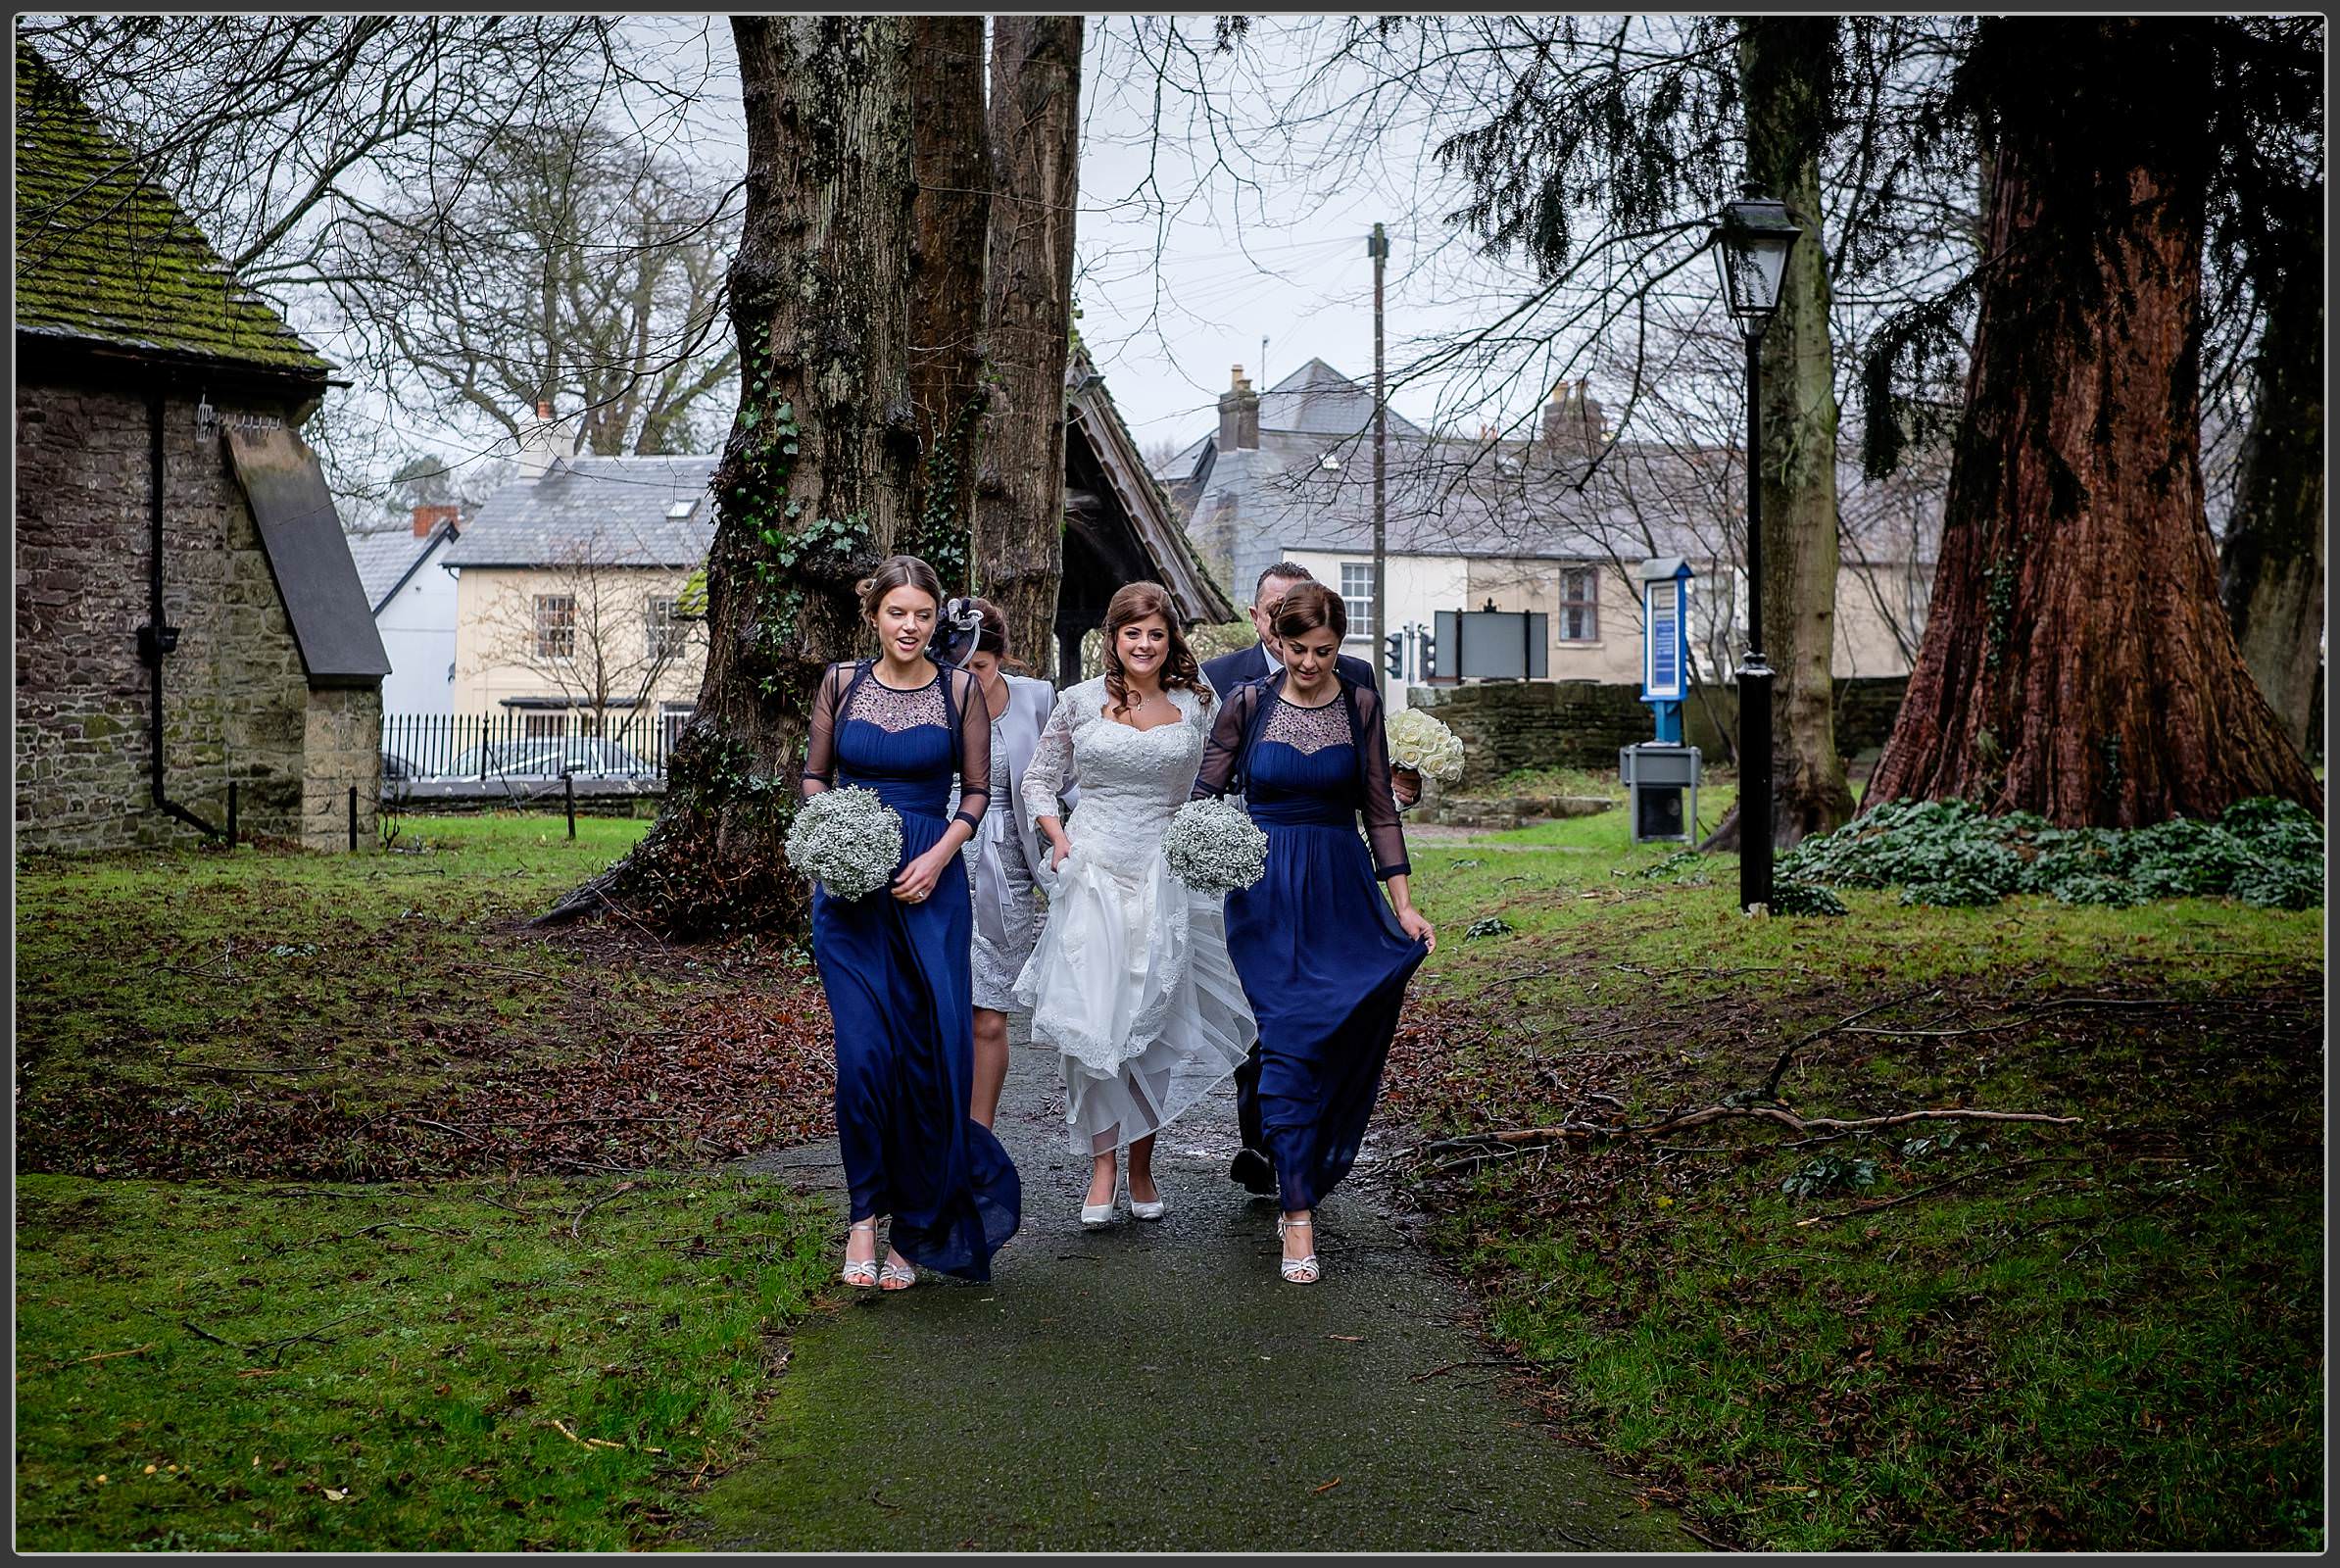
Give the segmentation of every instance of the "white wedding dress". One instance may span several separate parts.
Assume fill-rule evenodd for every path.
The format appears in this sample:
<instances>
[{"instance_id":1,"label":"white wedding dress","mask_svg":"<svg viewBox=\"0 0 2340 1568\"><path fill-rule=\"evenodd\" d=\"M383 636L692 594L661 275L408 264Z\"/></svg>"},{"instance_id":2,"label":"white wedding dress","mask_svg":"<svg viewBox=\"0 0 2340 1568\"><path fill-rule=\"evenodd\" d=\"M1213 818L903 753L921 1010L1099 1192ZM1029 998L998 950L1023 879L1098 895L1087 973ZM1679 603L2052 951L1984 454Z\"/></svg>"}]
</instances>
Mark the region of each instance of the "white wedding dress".
<instances>
[{"instance_id":1,"label":"white wedding dress","mask_svg":"<svg viewBox=\"0 0 2340 1568\"><path fill-rule=\"evenodd\" d=\"M1067 1086L1067 1126L1075 1154L1098 1154L1156 1131L1232 1074L1256 1041L1256 1023L1225 947L1223 898L1191 890L1171 876L1160 847L1172 813L1189 799L1212 717L1193 691L1167 693L1182 717L1145 732L1102 715L1108 697L1102 677L1072 686L1059 697L1024 776L1020 808L1030 816L1060 815L1059 791L1077 781L1079 804L1065 825L1072 852L1052 873L1045 846L1035 873L1049 898L1045 927L1015 985L1018 1002L1030 1009L1032 1039L1060 1053Z\"/></svg>"}]
</instances>

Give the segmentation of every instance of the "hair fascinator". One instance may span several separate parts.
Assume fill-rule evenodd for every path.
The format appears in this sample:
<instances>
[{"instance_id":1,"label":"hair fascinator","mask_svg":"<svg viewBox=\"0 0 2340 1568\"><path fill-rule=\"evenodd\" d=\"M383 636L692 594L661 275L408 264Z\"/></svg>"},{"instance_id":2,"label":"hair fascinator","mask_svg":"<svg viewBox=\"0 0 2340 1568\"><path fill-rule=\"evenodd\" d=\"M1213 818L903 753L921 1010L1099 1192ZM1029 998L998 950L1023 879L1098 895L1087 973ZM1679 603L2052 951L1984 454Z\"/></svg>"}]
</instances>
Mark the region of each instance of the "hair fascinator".
<instances>
[{"instance_id":1,"label":"hair fascinator","mask_svg":"<svg viewBox=\"0 0 2340 1568\"><path fill-rule=\"evenodd\" d=\"M930 655L938 663L962 665L975 650L982 626L981 612L971 598L960 597L949 600L939 615L929 649Z\"/></svg>"}]
</instances>

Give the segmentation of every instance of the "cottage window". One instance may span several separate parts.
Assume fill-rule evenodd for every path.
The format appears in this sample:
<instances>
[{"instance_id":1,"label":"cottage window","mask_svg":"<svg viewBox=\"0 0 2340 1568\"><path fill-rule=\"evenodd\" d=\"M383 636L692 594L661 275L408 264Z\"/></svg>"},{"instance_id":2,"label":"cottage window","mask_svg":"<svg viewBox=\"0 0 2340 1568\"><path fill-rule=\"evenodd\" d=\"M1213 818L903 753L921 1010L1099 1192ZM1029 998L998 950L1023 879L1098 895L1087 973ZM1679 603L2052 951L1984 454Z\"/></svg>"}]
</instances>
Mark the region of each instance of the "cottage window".
<instances>
[{"instance_id":1,"label":"cottage window","mask_svg":"<svg viewBox=\"0 0 2340 1568\"><path fill-rule=\"evenodd\" d=\"M522 738L533 740L566 740L569 726L567 712L524 712L522 716Z\"/></svg>"},{"instance_id":2,"label":"cottage window","mask_svg":"<svg viewBox=\"0 0 2340 1568\"><path fill-rule=\"evenodd\" d=\"M576 602L573 594L541 594L534 597L534 620L536 651L539 658L551 660L569 660L574 658L576 635Z\"/></svg>"},{"instance_id":3,"label":"cottage window","mask_svg":"<svg viewBox=\"0 0 2340 1568\"><path fill-rule=\"evenodd\" d=\"M653 596L646 601L646 658L655 662L662 662L681 658L689 628L679 615L679 601L673 597Z\"/></svg>"},{"instance_id":4,"label":"cottage window","mask_svg":"<svg viewBox=\"0 0 2340 1568\"><path fill-rule=\"evenodd\" d=\"M1561 589L1558 623L1558 639L1563 642L1589 642L1598 640L1597 572L1593 567L1571 567L1562 569L1560 576Z\"/></svg>"},{"instance_id":5,"label":"cottage window","mask_svg":"<svg viewBox=\"0 0 2340 1568\"><path fill-rule=\"evenodd\" d=\"M1374 580L1372 563L1342 563L1341 566L1341 591L1349 627L1349 635L1370 637L1373 625L1374 604Z\"/></svg>"}]
</instances>

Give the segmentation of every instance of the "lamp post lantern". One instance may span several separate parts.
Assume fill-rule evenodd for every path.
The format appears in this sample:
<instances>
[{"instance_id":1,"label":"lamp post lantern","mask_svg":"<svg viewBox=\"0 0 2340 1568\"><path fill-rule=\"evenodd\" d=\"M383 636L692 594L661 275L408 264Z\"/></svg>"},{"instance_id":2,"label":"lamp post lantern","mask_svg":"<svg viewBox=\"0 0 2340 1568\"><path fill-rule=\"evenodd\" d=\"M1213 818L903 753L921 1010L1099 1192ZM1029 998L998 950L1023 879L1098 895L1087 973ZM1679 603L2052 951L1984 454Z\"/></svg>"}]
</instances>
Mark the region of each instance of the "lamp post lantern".
<instances>
[{"instance_id":1,"label":"lamp post lantern","mask_svg":"<svg viewBox=\"0 0 2340 1568\"><path fill-rule=\"evenodd\" d=\"M1741 850L1740 898L1742 909L1772 903L1774 850L1773 672L1762 650L1761 457L1760 351L1763 334L1779 304L1787 257L1801 233L1780 201L1750 197L1726 205L1710 237L1728 309L1739 322L1745 343L1748 468L1746 569L1748 584L1747 648L1738 671L1740 778L1738 815Z\"/></svg>"}]
</instances>

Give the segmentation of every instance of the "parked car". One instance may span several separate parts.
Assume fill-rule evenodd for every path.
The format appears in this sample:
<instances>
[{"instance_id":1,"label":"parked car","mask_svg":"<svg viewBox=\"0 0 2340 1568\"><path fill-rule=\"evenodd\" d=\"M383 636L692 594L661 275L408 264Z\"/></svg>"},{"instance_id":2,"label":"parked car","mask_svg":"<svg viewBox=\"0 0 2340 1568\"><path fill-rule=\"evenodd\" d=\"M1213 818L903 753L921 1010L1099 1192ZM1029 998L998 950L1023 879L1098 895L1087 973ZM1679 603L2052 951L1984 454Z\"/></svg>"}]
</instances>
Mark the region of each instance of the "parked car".
<instances>
[{"instance_id":1,"label":"parked car","mask_svg":"<svg viewBox=\"0 0 2340 1568\"><path fill-rule=\"evenodd\" d=\"M616 742L602 738L551 738L476 746L460 756L450 768L435 776L445 779L556 779L563 776L640 778L656 774L653 765Z\"/></svg>"}]
</instances>

